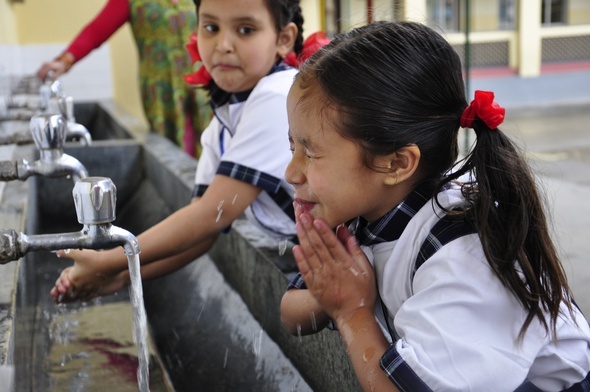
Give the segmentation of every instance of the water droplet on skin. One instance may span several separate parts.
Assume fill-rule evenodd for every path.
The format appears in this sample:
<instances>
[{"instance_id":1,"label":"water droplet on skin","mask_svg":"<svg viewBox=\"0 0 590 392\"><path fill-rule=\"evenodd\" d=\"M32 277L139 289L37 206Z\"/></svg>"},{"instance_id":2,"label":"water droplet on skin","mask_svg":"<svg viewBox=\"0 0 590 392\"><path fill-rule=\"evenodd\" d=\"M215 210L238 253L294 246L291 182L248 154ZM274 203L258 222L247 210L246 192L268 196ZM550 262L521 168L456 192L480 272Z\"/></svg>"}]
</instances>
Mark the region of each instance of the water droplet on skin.
<instances>
[{"instance_id":1,"label":"water droplet on skin","mask_svg":"<svg viewBox=\"0 0 590 392\"><path fill-rule=\"evenodd\" d=\"M359 273L355 268L351 266L350 269L350 270L354 276L358 276L359 274Z\"/></svg>"},{"instance_id":2,"label":"water droplet on skin","mask_svg":"<svg viewBox=\"0 0 590 392\"><path fill-rule=\"evenodd\" d=\"M363 297L360 301L359 306L364 307L365 305L365 300Z\"/></svg>"},{"instance_id":3,"label":"water droplet on skin","mask_svg":"<svg viewBox=\"0 0 590 392\"><path fill-rule=\"evenodd\" d=\"M65 249L64 252L65 254L69 254L70 253L70 249Z\"/></svg>"}]
</instances>

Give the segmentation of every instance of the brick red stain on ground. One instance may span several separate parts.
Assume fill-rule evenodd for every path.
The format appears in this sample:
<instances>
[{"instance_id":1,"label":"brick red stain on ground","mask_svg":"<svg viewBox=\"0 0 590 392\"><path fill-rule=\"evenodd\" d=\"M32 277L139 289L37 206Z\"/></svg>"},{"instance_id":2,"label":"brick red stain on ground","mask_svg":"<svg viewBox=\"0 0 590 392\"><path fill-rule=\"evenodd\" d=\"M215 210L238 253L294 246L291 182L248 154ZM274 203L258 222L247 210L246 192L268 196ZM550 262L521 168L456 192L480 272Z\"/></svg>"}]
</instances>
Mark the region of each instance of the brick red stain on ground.
<instances>
[{"instance_id":1,"label":"brick red stain on ground","mask_svg":"<svg viewBox=\"0 0 590 392\"><path fill-rule=\"evenodd\" d=\"M137 383L137 371L139 364L138 358L135 356L127 354L114 352L114 350L129 347L128 345L122 345L121 343L108 339L88 339L81 339L81 343L88 345L94 350L104 355L108 359L107 366L115 368L119 372L131 383Z\"/></svg>"}]
</instances>

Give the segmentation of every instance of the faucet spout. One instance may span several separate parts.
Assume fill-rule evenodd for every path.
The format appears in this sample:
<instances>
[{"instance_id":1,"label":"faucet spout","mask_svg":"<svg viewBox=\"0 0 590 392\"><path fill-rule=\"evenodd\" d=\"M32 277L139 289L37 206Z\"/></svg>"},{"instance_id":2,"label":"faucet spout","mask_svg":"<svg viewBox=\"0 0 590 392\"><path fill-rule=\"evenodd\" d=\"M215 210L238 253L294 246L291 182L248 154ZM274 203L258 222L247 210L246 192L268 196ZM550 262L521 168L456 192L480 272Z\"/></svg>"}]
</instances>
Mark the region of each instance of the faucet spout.
<instances>
[{"instance_id":1,"label":"faucet spout","mask_svg":"<svg viewBox=\"0 0 590 392\"><path fill-rule=\"evenodd\" d=\"M71 175L74 182L87 177L88 173L85 167L75 158L67 154L63 154L57 158L51 159L41 159L31 163L24 159L17 163L17 175L19 180L24 180L33 175L40 175L51 178L56 178Z\"/></svg>"},{"instance_id":2,"label":"faucet spout","mask_svg":"<svg viewBox=\"0 0 590 392\"><path fill-rule=\"evenodd\" d=\"M125 229L112 225L115 218L116 188L110 179L101 177L87 177L77 182L74 187L73 194L78 220L83 226L82 230L78 232L51 234L29 235L10 229L0 230L0 264L5 264L19 259L29 252L36 251L50 251L64 249L87 249L102 250L122 246L126 255L131 256L140 254L140 248L137 238Z\"/></svg>"},{"instance_id":3,"label":"faucet spout","mask_svg":"<svg viewBox=\"0 0 590 392\"><path fill-rule=\"evenodd\" d=\"M67 140L78 139L82 145L87 146L91 145L92 141L92 138L88 129L84 125L77 123L68 121L67 125L66 138Z\"/></svg>"},{"instance_id":4,"label":"faucet spout","mask_svg":"<svg viewBox=\"0 0 590 392\"><path fill-rule=\"evenodd\" d=\"M32 117L30 123L30 130L37 148L39 149L40 159L32 163L24 159L17 163L17 178L20 180L25 180L32 175L41 175L54 178L71 175L75 181L88 177L88 173L84 166L75 158L62 152L65 141L67 124L62 115L40 114ZM7 171L4 179L12 179L13 172L11 165L5 165Z\"/></svg>"},{"instance_id":5,"label":"faucet spout","mask_svg":"<svg viewBox=\"0 0 590 392\"><path fill-rule=\"evenodd\" d=\"M53 234L28 235L11 229L5 230L0 230L0 264L5 264L11 261L15 261L25 256L27 253L35 251L54 251L62 249L92 249L97 250L110 249L119 246L123 246L126 255L138 255L140 252L139 244L135 236L129 232L119 227L113 225L108 223L96 225L85 225L81 231L77 232Z\"/></svg>"}]
</instances>

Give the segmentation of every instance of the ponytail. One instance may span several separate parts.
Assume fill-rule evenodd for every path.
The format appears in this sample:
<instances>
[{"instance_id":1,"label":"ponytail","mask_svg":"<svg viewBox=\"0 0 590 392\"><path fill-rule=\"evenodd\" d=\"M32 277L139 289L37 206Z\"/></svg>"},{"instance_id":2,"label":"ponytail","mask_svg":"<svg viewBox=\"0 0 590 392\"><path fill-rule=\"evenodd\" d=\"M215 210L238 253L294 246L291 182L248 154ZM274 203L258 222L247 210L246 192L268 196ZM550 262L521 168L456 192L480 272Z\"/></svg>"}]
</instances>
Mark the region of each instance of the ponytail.
<instances>
[{"instance_id":1,"label":"ponytail","mask_svg":"<svg viewBox=\"0 0 590 392\"><path fill-rule=\"evenodd\" d=\"M512 292L528 313L520 334L520 338L536 316L545 329L554 333L561 302L565 302L569 310L572 311L571 294L564 271L550 236L541 198L533 175L523 155L505 134L497 128L504 119L504 109L493 102L493 93L476 91L475 100L466 108L461 117L461 126L473 128L477 137L474 148L466 158L461 169L451 176L455 178L465 173L472 172L476 179L463 185L463 192L471 207L464 212L476 225L489 265L504 285ZM544 311L550 315L550 327L546 322Z\"/></svg>"}]
</instances>

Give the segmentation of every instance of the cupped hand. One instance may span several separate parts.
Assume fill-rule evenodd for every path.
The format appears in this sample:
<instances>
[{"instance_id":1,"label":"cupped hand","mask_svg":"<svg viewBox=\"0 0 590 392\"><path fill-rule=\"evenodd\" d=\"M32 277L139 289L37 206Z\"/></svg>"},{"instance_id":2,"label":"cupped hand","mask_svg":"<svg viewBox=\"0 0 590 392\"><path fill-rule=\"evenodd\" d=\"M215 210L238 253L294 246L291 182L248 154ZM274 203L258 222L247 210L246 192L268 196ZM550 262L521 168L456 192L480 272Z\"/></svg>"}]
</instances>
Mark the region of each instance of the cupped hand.
<instances>
[{"instance_id":1,"label":"cupped hand","mask_svg":"<svg viewBox=\"0 0 590 392\"><path fill-rule=\"evenodd\" d=\"M360 308L373 309L376 299L376 287L373 269L366 256L360 248L356 240L344 226L340 226L335 234L323 219L314 219L310 215L303 213L298 217L297 230L300 245L294 246L293 253L308 288L313 295L327 313L334 319L349 317Z\"/></svg>"},{"instance_id":2,"label":"cupped hand","mask_svg":"<svg viewBox=\"0 0 590 392\"><path fill-rule=\"evenodd\" d=\"M56 303L72 302L77 300L86 301L93 299L97 296L111 294L117 291L125 285L126 279L123 273L115 275L108 275L100 270L100 262L98 259L98 252L90 250L72 250L67 253L62 250L57 252L58 257L74 259L74 265L63 270L60 275L50 293Z\"/></svg>"}]
</instances>

